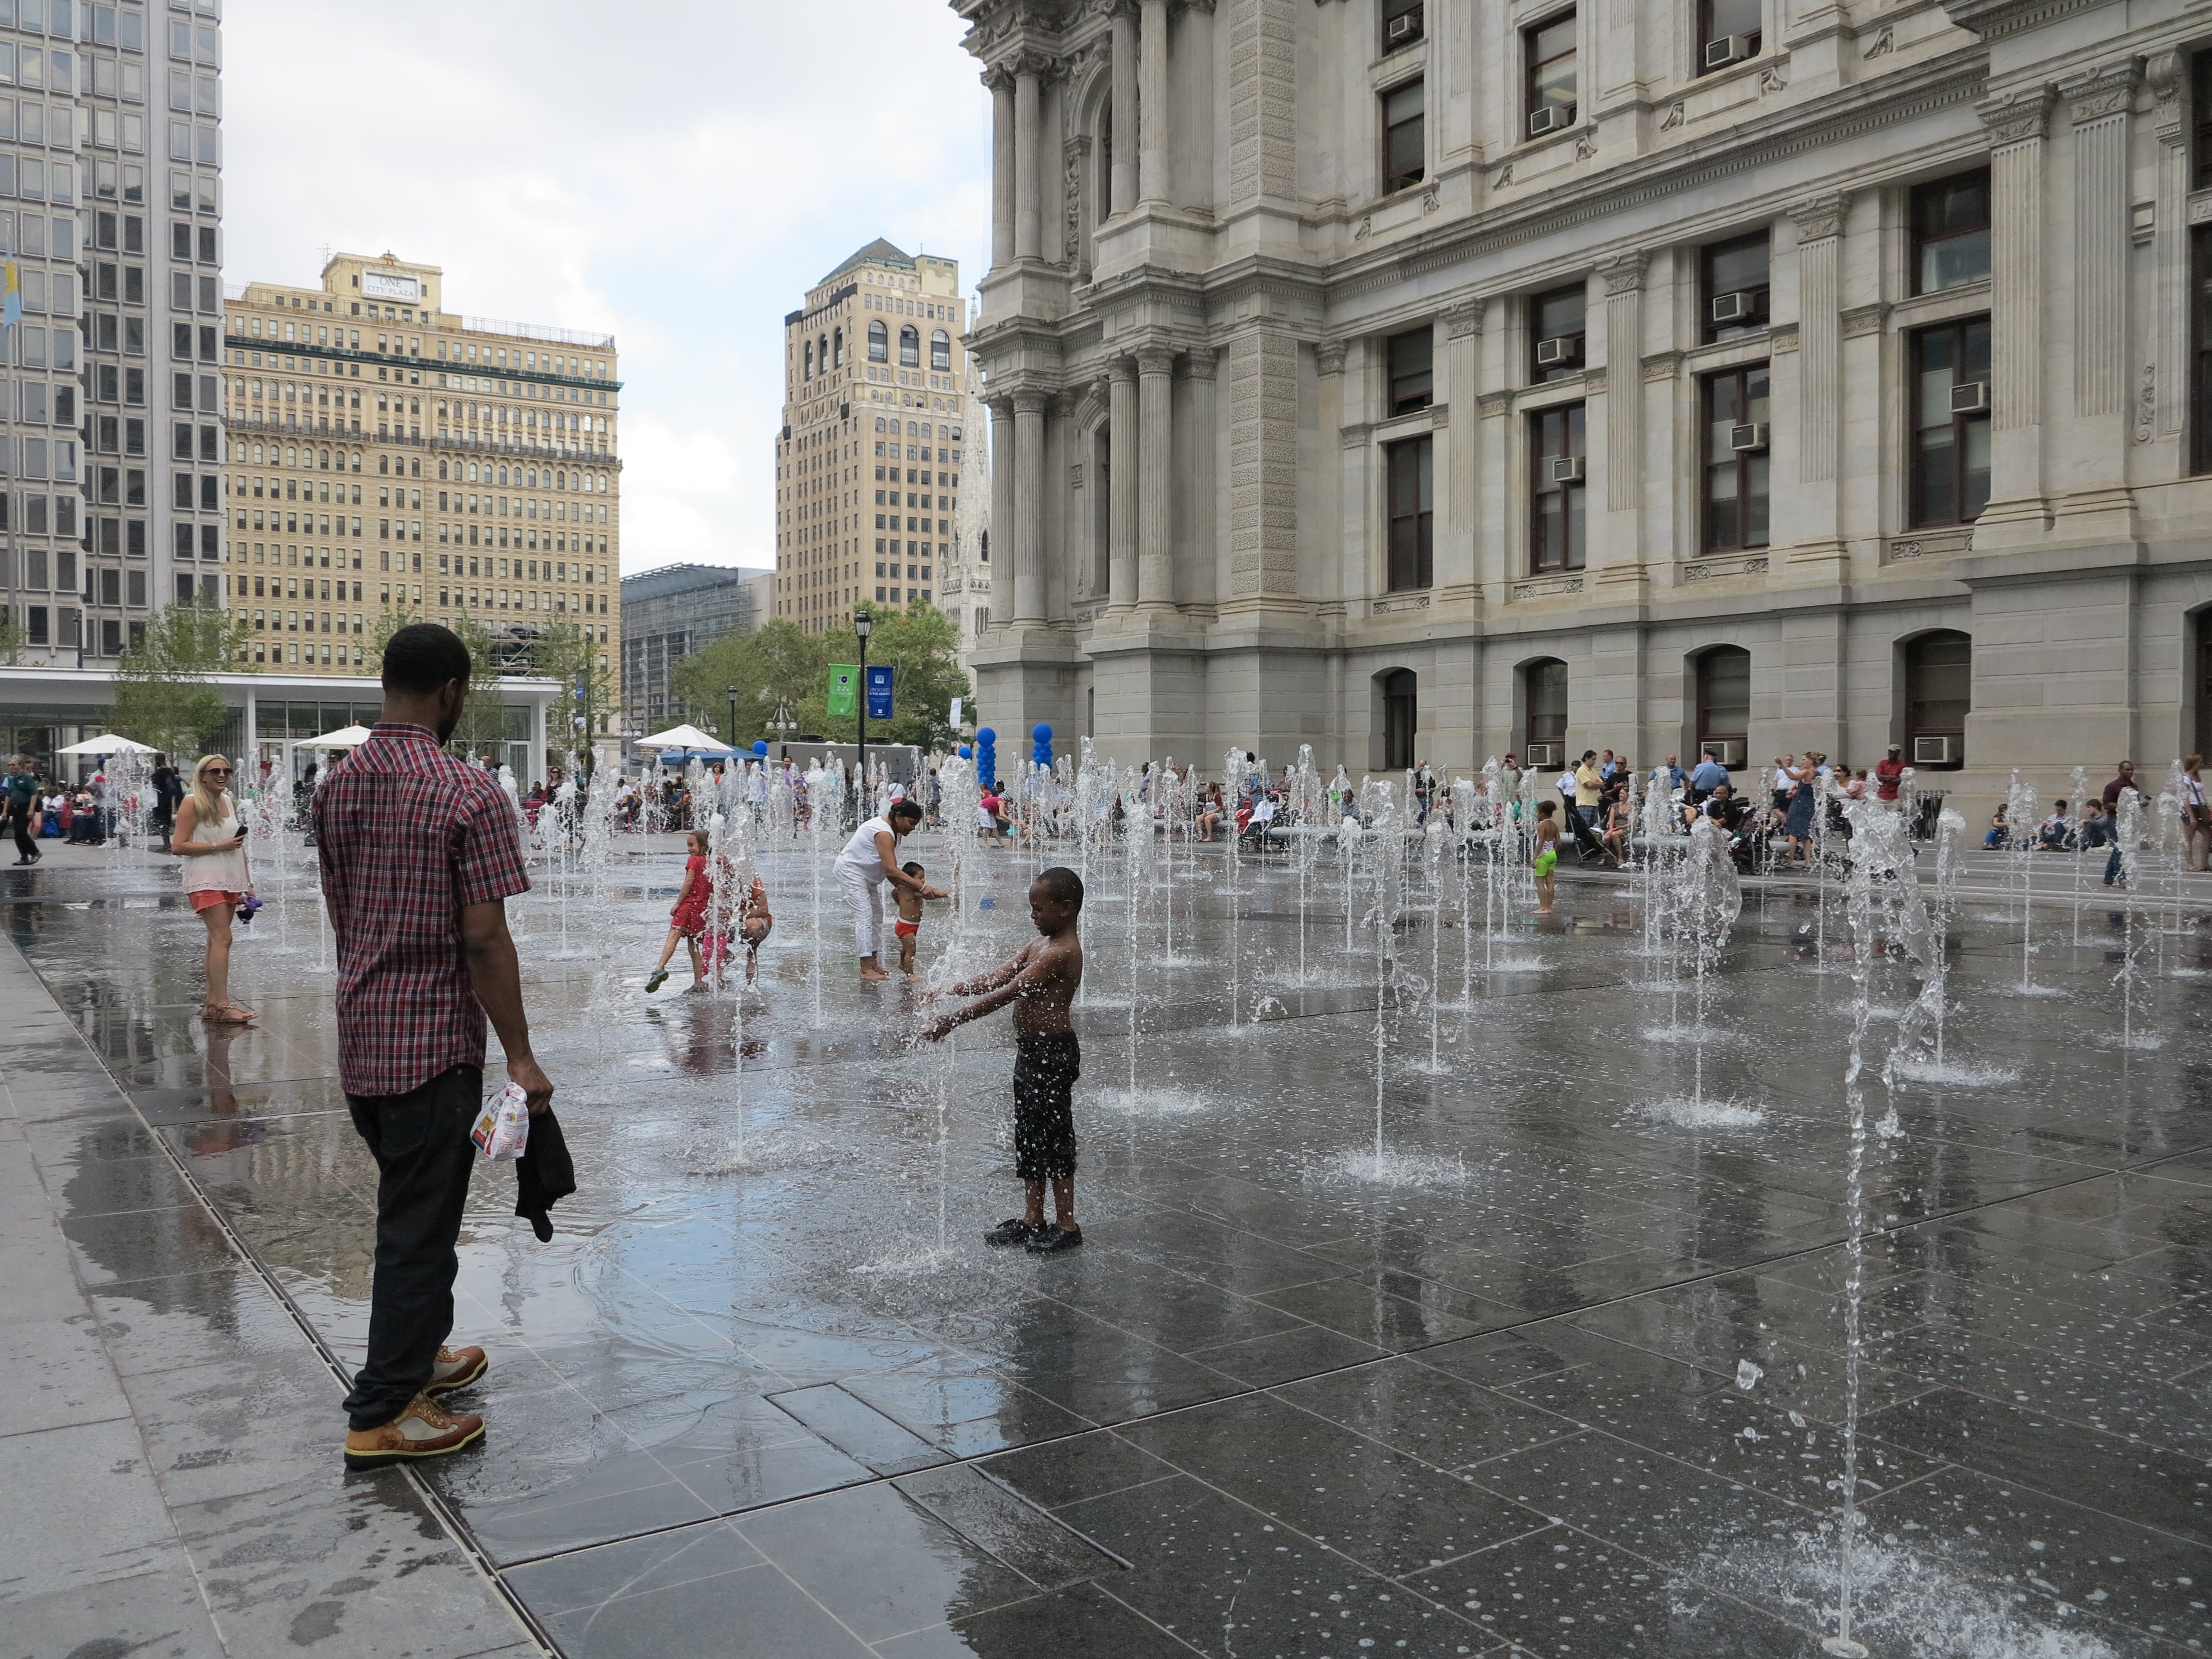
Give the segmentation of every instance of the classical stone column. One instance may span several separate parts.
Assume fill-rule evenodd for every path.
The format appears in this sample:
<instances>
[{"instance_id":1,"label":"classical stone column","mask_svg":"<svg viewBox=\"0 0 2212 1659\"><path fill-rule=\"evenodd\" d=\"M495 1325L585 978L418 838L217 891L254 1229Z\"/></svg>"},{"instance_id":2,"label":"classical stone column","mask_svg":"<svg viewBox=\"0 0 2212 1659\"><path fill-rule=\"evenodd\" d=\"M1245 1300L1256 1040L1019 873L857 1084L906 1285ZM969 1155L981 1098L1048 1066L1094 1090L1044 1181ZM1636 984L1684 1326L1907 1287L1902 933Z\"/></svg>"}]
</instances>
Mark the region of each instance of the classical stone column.
<instances>
[{"instance_id":1,"label":"classical stone column","mask_svg":"<svg viewBox=\"0 0 2212 1659\"><path fill-rule=\"evenodd\" d=\"M1042 228L1040 202L1041 64L1026 56L1016 63L1015 72L1015 257L1024 261L1042 257Z\"/></svg>"},{"instance_id":2,"label":"classical stone column","mask_svg":"<svg viewBox=\"0 0 2212 1659\"><path fill-rule=\"evenodd\" d=\"M1443 313L1445 346L1439 402L1445 404L1454 416L1444 444L1443 533L1437 538L1437 586L1449 586L1475 580L1475 541L1477 504L1479 424L1476 415L1484 302L1478 300Z\"/></svg>"},{"instance_id":3,"label":"classical stone column","mask_svg":"<svg viewBox=\"0 0 2212 1659\"><path fill-rule=\"evenodd\" d=\"M1114 148L1109 177L1110 211L1118 216L1133 206L1137 198L1139 134L1138 17L1135 0L1121 0L1113 14L1111 27L1111 105Z\"/></svg>"},{"instance_id":4,"label":"classical stone column","mask_svg":"<svg viewBox=\"0 0 2212 1659\"><path fill-rule=\"evenodd\" d=\"M2045 515L2041 453L2045 163L2051 89L2040 86L1985 100L1978 106L1991 140L1992 234L1991 349L1993 381L1991 500L1978 526L1976 546L1982 549L2004 538L2011 524L2029 535L2041 532Z\"/></svg>"},{"instance_id":5,"label":"classical stone column","mask_svg":"<svg viewBox=\"0 0 2212 1659\"><path fill-rule=\"evenodd\" d=\"M1168 0L1141 0L1139 75L1139 119L1141 131L1139 176L1139 198L1144 202L1165 202L1167 196L1167 147L1169 140L1168 74Z\"/></svg>"},{"instance_id":6,"label":"classical stone column","mask_svg":"<svg viewBox=\"0 0 2212 1659\"><path fill-rule=\"evenodd\" d=\"M1129 611L1137 603L1139 584L1139 416L1136 366L1128 358L1116 358L1109 364L1109 591L1111 609L1117 613Z\"/></svg>"},{"instance_id":7,"label":"classical stone column","mask_svg":"<svg viewBox=\"0 0 2212 1659\"><path fill-rule=\"evenodd\" d=\"M1649 256L1635 251L1600 266L1607 293L1607 507L1611 512L1632 512L1641 504L1643 476L1640 362L1643 352L1643 303ZM1639 544L1632 550L1638 560L1643 551Z\"/></svg>"},{"instance_id":8,"label":"classical stone column","mask_svg":"<svg viewBox=\"0 0 2212 1659\"><path fill-rule=\"evenodd\" d=\"M1042 625L1046 620L1046 592L1043 556L1044 453L1046 393L1025 390L1014 394L1014 567L1013 578L1014 621L1017 625Z\"/></svg>"},{"instance_id":9,"label":"classical stone column","mask_svg":"<svg viewBox=\"0 0 2212 1659\"><path fill-rule=\"evenodd\" d=\"M1182 476L1180 520L1185 527L1184 556L1200 584L1193 596L1201 601L1210 597L1217 523L1215 404L1217 355L1212 348L1197 347L1184 356L1184 374L1190 383L1189 429L1184 435L1182 448L1186 462Z\"/></svg>"},{"instance_id":10,"label":"classical stone column","mask_svg":"<svg viewBox=\"0 0 2212 1659\"><path fill-rule=\"evenodd\" d=\"M2131 182L2128 149L2130 121L2139 68L2134 59L2088 72L2064 84L2073 131L2075 225L2072 263L2075 287L2075 410L2077 415L2112 415L2126 406L2130 374L2126 319Z\"/></svg>"},{"instance_id":11,"label":"classical stone column","mask_svg":"<svg viewBox=\"0 0 2212 1659\"><path fill-rule=\"evenodd\" d=\"M993 94L994 147L993 201L993 264L995 269L1010 264L1014 258L1017 210L1016 170L1017 167L1016 100L1013 76L1001 64L987 70L982 81Z\"/></svg>"},{"instance_id":12,"label":"classical stone column","mask_svg":"<svg viewBox=\"0 0 2212 1659\"><path fill-rule=\"evenodd\" d=\"M1176 351L1164 345L1146 345L1135 352L1138 368L1140 473L1139 486L1138 599L1141 609L1172 610L1174 603L1172 491L1174 469L1172 378Z\"/></svg>"},{"instance_id":13,"label":"classical stone column","mask_svg":"<svg viewBox=\"0 0 2212 1659\"><path fill-rule=\"evenodd\" d=\"M2155 99L2154 129L2160 142L2152 226L2159 319L2154 362L2145 363L2135 413L2135 442L2143 443L2180 433L2185 408L2189 331L2189 236L2185 224L2191 179L2189 131L2179 92L2188 65L2185 54L2171 51L2151 58L2146 74Z\"/></svg>"},{"instance_id":14,"label":"classical stone column","mask_svg":"<svg viewBox=\"0 0 2212 1659\"><path fill-rule=\"evenodd\" d=\"M1826 196L1790 209L1797 233L1799 313L1799 478L1803 483L1832 482L1837 477L1840 440L1841 251L1844 201L1839 196Z\"/></svg>"},{"instance_id":15,"label":"classical stone column","mask_svg":"<svg viewBox=\"0 0 2212 1659\"><path fill-rule=\"evenodd\" d=\"M998 563L1004 582L1005 601L994 607L994 626L1005 628L1014 594L1012 580L1015 513L1016 447L1014 410L1011 398L998 397L988 401L991 428L991 524L997 529Z\"/></svg>"}]
</instances>

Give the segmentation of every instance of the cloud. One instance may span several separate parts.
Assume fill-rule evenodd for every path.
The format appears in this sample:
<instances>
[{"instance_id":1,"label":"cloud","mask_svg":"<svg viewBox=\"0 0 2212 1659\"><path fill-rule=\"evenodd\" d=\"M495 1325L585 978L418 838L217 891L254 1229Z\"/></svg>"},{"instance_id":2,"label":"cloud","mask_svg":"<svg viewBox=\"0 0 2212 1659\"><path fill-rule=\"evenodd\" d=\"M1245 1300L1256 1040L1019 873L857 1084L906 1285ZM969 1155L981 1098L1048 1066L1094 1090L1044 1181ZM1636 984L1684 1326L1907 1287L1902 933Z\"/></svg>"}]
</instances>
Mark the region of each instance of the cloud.
<instances>
[{"instance_id":1,"label":"cloud","mask_svg":"<svg viewBox=\"0 0 2212 1659\"><path fill-rule=\"evenodd\" d=\"M781 319L824 273L873 237L957 258L971 289L988 254L990 106L950 6L927 0L817 0L799 7L754 0L635 0L616 8L565 0L382 1L372 12L338 0L231 0L225 25L226 276L232 282L313 283L326 252L383 252L443 267L447 308L476 316L614 332L621 358L624 568L676 561L771 565L774 548L774 435L782 419Z\"/></svg>"}]
</instances>

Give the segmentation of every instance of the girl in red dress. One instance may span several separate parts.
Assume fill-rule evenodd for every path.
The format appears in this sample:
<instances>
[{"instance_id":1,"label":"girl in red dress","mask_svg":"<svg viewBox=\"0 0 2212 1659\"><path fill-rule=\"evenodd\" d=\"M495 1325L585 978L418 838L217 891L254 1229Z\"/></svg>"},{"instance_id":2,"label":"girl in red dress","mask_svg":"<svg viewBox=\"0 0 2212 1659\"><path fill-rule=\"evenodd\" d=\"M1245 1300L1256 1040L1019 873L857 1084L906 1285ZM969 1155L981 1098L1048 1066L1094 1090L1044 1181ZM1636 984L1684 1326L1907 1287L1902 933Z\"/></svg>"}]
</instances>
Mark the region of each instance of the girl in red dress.
<instances>
[{"instance_id":1,"label":"girl in red dress","mask_svg":"<svg viewBox=\"0 0 2212 1659\"><path fill-rule=\"evenodd\" d=\"M672 912L670 929L659 958L646 988L648 994L658 990L668 976L668 965L681 940L688 948L695 981L686 994L706 990L706 965L699 942L706 931L714 883L708 868L708 834L696 830L687 836L689 851L684 883Z\"/></svg>"}]
</instances>

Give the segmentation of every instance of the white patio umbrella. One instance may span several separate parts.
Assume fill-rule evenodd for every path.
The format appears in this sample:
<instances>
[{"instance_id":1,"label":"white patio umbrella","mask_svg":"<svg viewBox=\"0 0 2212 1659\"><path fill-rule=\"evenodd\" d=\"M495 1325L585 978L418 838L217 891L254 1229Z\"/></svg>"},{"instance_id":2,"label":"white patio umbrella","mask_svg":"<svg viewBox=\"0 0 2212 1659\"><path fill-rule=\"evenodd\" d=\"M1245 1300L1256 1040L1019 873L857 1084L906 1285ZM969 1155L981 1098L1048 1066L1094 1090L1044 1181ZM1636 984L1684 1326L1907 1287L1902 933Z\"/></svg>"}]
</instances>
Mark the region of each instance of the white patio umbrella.
<instances>
[{"instance_id":1,"label":"white patio umbrella","mask_svg":"<svg viewBox=\"0 0 2212 1659\"><path fill-rule=\"evenodd\" d=\"M100 735L58 750L58 756L104 757L119 753L150 753L157 752L150 746L118 735Z\"/></svg>"},{"instance_id":2,"label":"white patio umbrella","mask_svg":"<svg viewBox=\"0 0 2212 1659\"><path fill-rule=\"evenodd\" d=\"M299 742L296 746L313 748L350 748L366 742L372 734L369 729L356 724Z\"/></svg>"},{"instance_id":3,"label":"white patio umbrella","mask_svg":"<svg viewBox=\"0 0 2212 1659\"><path fill-rule=\"evenodd\" d=\"M692 725L684 724L637 740L635 746L641 750L655 751L669 750L683 750L726 755L736 752L731 746L717 740Z\"/></svg>"}]
</instances>

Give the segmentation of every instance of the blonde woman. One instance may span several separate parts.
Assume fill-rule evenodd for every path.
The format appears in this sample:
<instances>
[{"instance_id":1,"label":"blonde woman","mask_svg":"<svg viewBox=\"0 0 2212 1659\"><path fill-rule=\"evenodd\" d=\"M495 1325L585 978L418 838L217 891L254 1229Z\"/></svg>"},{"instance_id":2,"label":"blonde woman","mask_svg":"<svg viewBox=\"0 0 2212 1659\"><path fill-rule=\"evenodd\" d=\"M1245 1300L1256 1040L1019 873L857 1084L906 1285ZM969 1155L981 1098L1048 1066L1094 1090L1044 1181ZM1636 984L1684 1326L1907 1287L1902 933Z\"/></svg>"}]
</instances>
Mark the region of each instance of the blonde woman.
<instances>
[{"instance_id":1,"label":"blonde woman","mask_svg":"<svg viewBox=\"0 0 2212 1659\"><path fill-rule=\"evenodd\" d=\"M202 757L192 768L191 790L177 812L171 849L185 860L185 890L208 931L204 962L208 988L202 1018L210 1024L242 1024L256 1018L255 1012L230 1000L228 981L233 924L238 906L253 890L245 848L246 837L229 788L233 769L226 757L212 755Z\"/></svg>"}]
</instances>

